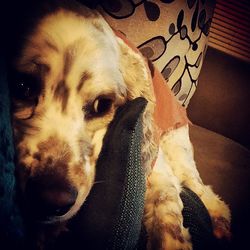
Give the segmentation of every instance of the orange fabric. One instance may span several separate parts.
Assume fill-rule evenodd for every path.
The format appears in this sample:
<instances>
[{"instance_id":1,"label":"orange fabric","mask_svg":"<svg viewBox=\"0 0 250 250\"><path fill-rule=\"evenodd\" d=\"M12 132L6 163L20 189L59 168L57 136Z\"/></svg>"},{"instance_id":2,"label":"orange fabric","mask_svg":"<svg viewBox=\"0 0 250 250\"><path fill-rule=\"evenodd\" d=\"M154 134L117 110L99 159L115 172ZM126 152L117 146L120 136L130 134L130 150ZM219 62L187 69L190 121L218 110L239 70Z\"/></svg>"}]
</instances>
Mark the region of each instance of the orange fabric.
<instances>
[{"instance_id":1,"label":"orange fabric","mask_svg":"<svg viewBox=\"0 0 250 250\"><path fill-rule=\"evenodd\" d=\"M186 109L179 104L171 90L166 83L166 82L161 73L154 67L154 73L152 81L156 99L156 105L154 113L154 119L158 129L156 132L156 136L159 141L161 135L165 132L169 132L169 131L180 127L186 125L191 122L187 119ZM130 42L126 39L124 35L117 31L114 31L116 35L122 39L127 45L137 53L141 54L139 50ZM147 63L145 59L145 65L147 68L150 75L150 71Z\"/></svg>"},{"instance_id":2,"label":"orange fabric","mask_svg":"<svg viewBox=\"0 0 250 250\"><path fill-rule=\"evenodd\" d=\"M176 129L189 123L189 120L186 113L186 109L179 104L174 95L166 83L166 82L162 75L159 71L155 69L154 74L153 80L153 84L156 100L156 105L154 113L154 119L159 129L159 137L165 132L167 132L173 129Z\"/></svg>"}]
</instances>

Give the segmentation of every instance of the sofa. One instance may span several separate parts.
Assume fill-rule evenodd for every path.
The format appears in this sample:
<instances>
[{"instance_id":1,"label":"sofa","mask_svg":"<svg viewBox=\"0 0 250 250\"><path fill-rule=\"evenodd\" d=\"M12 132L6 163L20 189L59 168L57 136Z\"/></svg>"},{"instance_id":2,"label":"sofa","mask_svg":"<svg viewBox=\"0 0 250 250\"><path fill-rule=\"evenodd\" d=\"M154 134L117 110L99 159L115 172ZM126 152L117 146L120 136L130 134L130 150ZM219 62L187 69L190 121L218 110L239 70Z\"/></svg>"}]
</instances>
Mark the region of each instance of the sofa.
<instances>
[{"instance_id":1,"label":"sofa","mask_svg":"<svg viewBox=\"0 0 250 250\"><path fill-rule=\"evenodd\" d=\"M212 186L215 192L221 196L230 206L232 214L232 242L231 249L245 249L249 233L249 225L250 219L249 212L250 204L248 200L250 189L249 179L250 173L249 169L250 159L250 151L236 142L230 139L212 131L199 126L192 126L190 132L191 140L194 146L194 151L196 163L201 176L204 182L205 183Z\"/></svg>"}]
</instances>

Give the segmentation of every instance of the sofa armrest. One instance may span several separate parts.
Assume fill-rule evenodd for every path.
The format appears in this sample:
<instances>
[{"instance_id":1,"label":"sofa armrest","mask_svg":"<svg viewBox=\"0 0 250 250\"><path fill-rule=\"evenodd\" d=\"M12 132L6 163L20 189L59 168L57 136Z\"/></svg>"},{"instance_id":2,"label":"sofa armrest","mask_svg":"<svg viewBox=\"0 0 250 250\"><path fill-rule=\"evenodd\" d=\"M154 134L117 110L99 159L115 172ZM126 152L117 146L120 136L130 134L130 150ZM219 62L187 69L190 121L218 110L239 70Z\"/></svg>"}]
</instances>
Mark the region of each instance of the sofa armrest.
<instances>
[{"instance_id":1,"label":"sofa armrest","mask_svg":"<svg viewBox=\"0 0 250 250\"><path fill-rule=\"evenodd\" d=\"M250 194L250 184L249 180L250 174L250 151L232 140L211 131L198 126L191 126L190 131L190 137L194 147L194 154L198 169L205 184L211 185L216 193L218 193L230 206L232 213L232 232L233 236L232 243L232 249L244 249L244 247L247 243L250 231L249 229L250 217L249 213L250 209L250 204L249 200Z\"/></svg>"}]
</instances>

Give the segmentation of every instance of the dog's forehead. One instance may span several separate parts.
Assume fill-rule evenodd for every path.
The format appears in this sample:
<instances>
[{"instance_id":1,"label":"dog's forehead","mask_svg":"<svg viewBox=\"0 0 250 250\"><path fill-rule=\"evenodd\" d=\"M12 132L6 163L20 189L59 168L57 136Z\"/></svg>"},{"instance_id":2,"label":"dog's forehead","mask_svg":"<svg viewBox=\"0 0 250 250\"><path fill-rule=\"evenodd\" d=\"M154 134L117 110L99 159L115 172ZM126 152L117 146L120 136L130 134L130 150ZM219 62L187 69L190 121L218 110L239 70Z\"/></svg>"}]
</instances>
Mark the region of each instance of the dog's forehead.
<instances>
[{"instance_id":1,"label":"dog's forehead","mask_svg":"<svg viewBox=\"0 0 250 250\"><path fill-rule=\"evenodd\" d=\"M103 31L103 29L99 28L100 26L94 24L103 22L102 21L101 17L89 17L81 16L74 12L64 9L60 9L46 16L41 19L37 26L37 31L34 35L34 38L39 38L44 40L50 43L46 45L51 45L51 48L57 49L58 51L65 50L68 46L73 44L84 39L88 40L94 37L94 36L98 32L97 38L103 35L99 32ZM77 43L80 44L80 42Z\"/></svg>"},{"instance_id":2,"label":"dog's forehead","mask_svg":"<svg viewBox=\"0 0 250 250\"><path fill-rule=\"evenodd\" d=\"M24 45L22 53L17 62L17 66L21 71L23 66L26 70L40 64L52 64L59 61L67 72L74 60L75 63L78 59L79 68L84 63L88 62L90 64L95 65L103 59L109 60L110 56L114 59L117 58L118 53L116 44L117 42L111 29L100 15L88 16L82 16L75 12L64 9L60 9L55 12L41 18L33 32L28 36ZM57 69L60 65L56 65Z\"/></svg>"}]
</instances>

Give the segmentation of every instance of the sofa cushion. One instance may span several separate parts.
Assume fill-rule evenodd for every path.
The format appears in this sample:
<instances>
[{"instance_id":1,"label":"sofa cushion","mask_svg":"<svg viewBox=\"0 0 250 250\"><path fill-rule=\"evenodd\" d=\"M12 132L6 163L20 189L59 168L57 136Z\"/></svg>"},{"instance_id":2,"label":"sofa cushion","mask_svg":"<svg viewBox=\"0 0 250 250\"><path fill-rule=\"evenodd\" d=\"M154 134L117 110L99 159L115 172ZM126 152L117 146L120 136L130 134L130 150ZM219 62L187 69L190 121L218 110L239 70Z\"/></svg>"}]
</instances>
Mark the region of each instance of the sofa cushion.
<instances>
[{"instance_id":1,"label":"sofa cushion","mask_svg":"<svg viewBox=\"0 0 250 250\"><path fill-rule=\"evenodd\" d=\"M239 144L223 136L211 131L198 126L191 126L190 131L190 137L194 147L194 154L198 169L205 184L211 185L216 193L218 193L230 206L232 213L232 231L233 235L232 242L232 249L245 249L250 231L249 229L250 217L249 213L250 209L250 204L249 200L250 194L250 184L249 180L250 174L250 151Z\"/></svg>"},{"instance_id":2,"label":"sofa cushion","mask_svg":"<svg viewBox=\"0 0 250 250\"><path fill-rule=\"evenodd\" d=\"M181 0L163 1L125 1L107 0L101 2L99 9L112 27L123 32L141 51L146 57L153 61L168 82L168 84L182 105L187 106L191 97L196 89L198 78L204 57L208 38L208 34L215 1L185 1Z\"/></svg>"}]
</instances>

